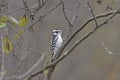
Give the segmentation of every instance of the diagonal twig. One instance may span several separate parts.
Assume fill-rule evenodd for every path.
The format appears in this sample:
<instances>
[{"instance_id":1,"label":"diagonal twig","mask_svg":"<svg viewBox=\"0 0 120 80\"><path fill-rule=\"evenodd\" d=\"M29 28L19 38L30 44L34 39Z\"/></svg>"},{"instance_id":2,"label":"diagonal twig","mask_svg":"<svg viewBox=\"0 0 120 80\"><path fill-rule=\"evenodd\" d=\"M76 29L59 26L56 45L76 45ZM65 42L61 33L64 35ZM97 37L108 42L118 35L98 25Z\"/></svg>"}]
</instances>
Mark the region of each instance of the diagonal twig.
<instances>
[{"instance_id":1,"label":"diagonal twig","mask_svg":"<svg viewBox=\"0 0 120 80\"><path fill-rule=\"evenodd\" d=\"M63 3L61 2L59 3L54 7L45 14L42 16L40 16L40 18L32 24L31 23L30 28L37 24L37 23L41 21L41 19L45 18L45 17L56 9Z\"/></svg>"},{"instance_id":2,"label":"diagonal twig","mask_svg":"<svg viewBox=\"0 0 120 80\"><path fill-rule=\"evenodd\" d=\"M100 38L98 34L94 35L96 36L102 46L107 52L107 53L111 55L120 56L120 53L117 53L110 51L111 50L107 48L105 44Z\"/></svg>"},{"instance_id":3,"label":"diagonal twig","mask_svg":"<svg viewBox=\"0 0 120 80\"><path fill-rule=\"evenodd\" d=\"M45 59L46 55L43 53L42 55L34 65L26 72L21 75L17 76L18 75L8 76L10 77L5 77L5 80L10 80L13 79L11 80L17 79L22 80L26 77L33 72L34 69L43 64L43 62Z\"/></svg>"},{"instance_id":4,"label":"diagonal twig","mask_svg":"<svg viewBox=\"0 0 120 80\"><path fill-rule=\"evenodd\" d=\"M96 18L93 10L92 7L88 1L87 5L88 4L90 12L91 12L93 17L95 21L96 27L98 27L97 19Z\"/></svg>"},{"instance_id":5,"label":"diagonal twig","mask_svg":"<svg viewBox=\"0 0 120 80\"><path fill-rule=\"evenodd\" d=\"M73 26L69 20L66 14L65 9L65 5L63 0L62 0L63 12L64 16L70 27Z\"/></svg>"},{"instance_id":6,"label":"diagonal twig","mask_svg":"<svg viewBox=\"0 0 120 80\"><path fill-rule=\"evenodd\" d=\"M45 67L44 67L36 72L32 74L27 78L26 79L26 80L30 80L37 75L41 73L45 70L51 67L55 66L60 62L68 55L81 43L89 37L97 30L108 22L110 21L108 20L111 20L118 12L119 14L120 9L115 12L111 13L104 15L106 14L102 15L96 16L96 18L105 17L109 15L113 15L111 16L97 27L90 32L83 36L83 37L76 41L74 45L67 51L55 61L49 64ZM66 44L60 49L62 50L58 52L62 52L69 42L70 41L71 41L74 36L73 35L76 35L81 29L82 28L79 29L75 32L74 32L72 36L68 39L68 43L67 41ZM90 22L94 20L93 16L92 18L91 18L87 21L83 24L85 25L82 25L83 28L82 29Z\"/></svg>"}]
</instances>

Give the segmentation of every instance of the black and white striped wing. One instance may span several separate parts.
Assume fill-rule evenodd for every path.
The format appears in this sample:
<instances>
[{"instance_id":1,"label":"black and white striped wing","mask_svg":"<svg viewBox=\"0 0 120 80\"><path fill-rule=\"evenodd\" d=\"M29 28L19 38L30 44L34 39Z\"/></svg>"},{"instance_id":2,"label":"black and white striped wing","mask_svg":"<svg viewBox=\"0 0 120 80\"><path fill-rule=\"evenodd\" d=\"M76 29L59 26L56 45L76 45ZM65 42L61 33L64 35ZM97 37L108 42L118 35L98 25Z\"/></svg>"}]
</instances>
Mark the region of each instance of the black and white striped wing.
<instances>
[{"instance_id":1,"label":"black and white striped wing","mask_svg":"<svg viewBox=\"0 0 120 80\"><path fill-rule=\"evenodd\" d=\"M56 51L55 52L56 44L56 43L58 39L57 35L53 35L51 43L51 49L52 51L51 55L54 56Z\"/></svg>"}]
</instances>

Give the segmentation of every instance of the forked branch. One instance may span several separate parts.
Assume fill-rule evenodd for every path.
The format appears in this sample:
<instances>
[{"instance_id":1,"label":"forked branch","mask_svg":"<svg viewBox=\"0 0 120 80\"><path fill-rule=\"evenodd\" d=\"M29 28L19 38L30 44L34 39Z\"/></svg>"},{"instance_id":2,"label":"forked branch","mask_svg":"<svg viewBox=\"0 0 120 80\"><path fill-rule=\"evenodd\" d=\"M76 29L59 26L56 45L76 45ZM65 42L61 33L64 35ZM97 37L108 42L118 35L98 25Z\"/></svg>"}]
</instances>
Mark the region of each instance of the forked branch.
<instances>
[{"instance_id":1,"label":"forked branch","mask_svg":"<svg viewBox=\"0 0 120 80\"><path fill-rule=\"evenodd\" d=\"M27 78L24 80L30 80L37 75L41 73L45 70L54 66L55 66L70 54L77 46L89 37L97 30L101 27L106 24L116 15L120 12L120 8L119 10L106 13L96 16L96 20L98 18L106 17L110 15L111 15L111 16L99 25L97 26L99 27L96 27L91 31L75 42L75 44L68 50L64 53L62 54L64 55L59 55L58 59L55 61L49 64L45 67L44 67L36 72L32 74ZM84 27L89 23L95 19L93 17L91 18L86 21L85 20L85 24L84 22L83 25L78 29L70 36L66 42L62 47L58 53L62 53L65 48L69 43L75 36L77 34L82 30L83 30Z\"/></svg>"}]
</instances>

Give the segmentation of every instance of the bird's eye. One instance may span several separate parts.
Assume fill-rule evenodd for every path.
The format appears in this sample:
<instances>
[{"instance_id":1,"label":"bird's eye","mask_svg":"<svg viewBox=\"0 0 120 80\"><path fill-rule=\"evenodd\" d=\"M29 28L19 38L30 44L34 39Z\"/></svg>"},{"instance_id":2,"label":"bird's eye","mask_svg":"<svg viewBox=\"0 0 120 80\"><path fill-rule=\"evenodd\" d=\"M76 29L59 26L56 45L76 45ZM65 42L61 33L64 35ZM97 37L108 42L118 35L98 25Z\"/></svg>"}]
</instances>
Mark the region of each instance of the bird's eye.
<instances>
[{"instance_id":1,"label":"bird's eye","mask_svg":"<svg viewBox=\"0 0 120 80\"><path fill-rule=\"evenodd\" d=\"M58 33L58 31L55 32Z\"/></svg>"}]
</instances>

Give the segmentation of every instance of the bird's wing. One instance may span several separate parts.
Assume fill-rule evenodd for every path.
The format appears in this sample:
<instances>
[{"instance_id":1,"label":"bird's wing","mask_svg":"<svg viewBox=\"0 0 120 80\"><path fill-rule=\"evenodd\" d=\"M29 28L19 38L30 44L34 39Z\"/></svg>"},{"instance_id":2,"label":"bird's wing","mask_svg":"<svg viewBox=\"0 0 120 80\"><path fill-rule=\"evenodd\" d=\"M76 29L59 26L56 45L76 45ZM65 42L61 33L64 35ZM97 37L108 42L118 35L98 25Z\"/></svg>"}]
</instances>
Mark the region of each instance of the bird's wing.
<instances>
[{"instance_id":1,"label":"bird's wing","mask_svg":"<svg viewBox=\"0 0 120 80\"><path fill-rule=\"evenodd\" d=\"M51 50L55 50L54 49L56 45L56 43L58 39L57 35L53 35L51 43L52 46L50 47L52 47Z\"/></svg>"}]
</instances>

